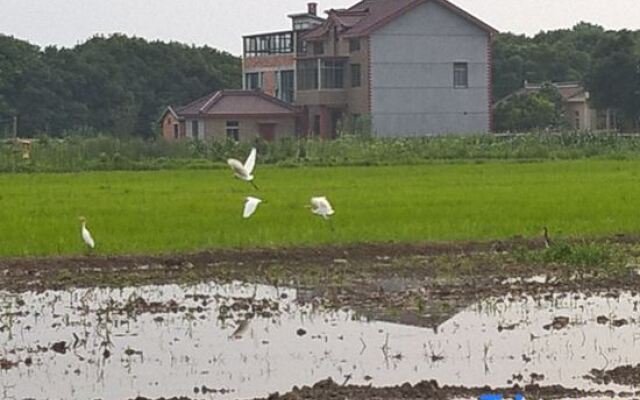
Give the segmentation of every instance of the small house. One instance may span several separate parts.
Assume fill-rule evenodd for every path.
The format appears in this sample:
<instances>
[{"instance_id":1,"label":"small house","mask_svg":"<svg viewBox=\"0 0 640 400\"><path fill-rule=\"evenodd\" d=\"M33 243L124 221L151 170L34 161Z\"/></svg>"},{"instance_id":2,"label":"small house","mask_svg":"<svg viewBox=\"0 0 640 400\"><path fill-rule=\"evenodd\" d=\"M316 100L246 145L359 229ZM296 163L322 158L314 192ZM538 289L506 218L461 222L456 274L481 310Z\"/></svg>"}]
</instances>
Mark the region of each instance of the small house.
<instances>
[{"instance_id":1,"label":"small house","mask_svg":"<svg viewBox=\"0 0 640 400\"><path fill-rule=\"evenodd\" d=\"M259 137L267 141L271 141L277 138L295 135L297 112L294 106L258 90L220 90L207 95L186 105L178 107L168 107L161 119L162 135L165 139L170 140L192 139L197 140L220 140L229 139L237 141L249 141Z\"/></svg>"}]
</instances>

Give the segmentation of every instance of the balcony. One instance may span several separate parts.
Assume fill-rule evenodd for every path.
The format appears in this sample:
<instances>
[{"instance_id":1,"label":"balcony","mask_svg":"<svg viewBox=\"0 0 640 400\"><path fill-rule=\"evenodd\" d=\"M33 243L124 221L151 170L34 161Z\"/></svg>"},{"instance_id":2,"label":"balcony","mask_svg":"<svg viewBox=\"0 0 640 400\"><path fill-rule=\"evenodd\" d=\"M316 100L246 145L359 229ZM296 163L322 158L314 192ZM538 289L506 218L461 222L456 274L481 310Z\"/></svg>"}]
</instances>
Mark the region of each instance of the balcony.
<instances>
[{"instance_id":1,"label":"balcony","mask_svg":"<svg viewBox=\"0 0 640 400\"><path fill-rule=\"evenodd\" d=\"M281 32L258 35L246 36L243 38L244 52L244 57L253 57L273 55L284 54L290 54L294 52L294 35L292 31L285 31Z\"/></svg>"},{"instance_id":2,"label":"balcony","mask_svg":"<svg viewBox=\"0 0 640 400\"><path fill-rule=\"evenodd\" d=\"M333 105L342 105L347 103L347 94L345 88L345 70L347 63L345 58L315 58L313 59L299 59L297 63L297 98L296 103L302 105L312 105L316 104Z\"/></svg>"}]
</instances>

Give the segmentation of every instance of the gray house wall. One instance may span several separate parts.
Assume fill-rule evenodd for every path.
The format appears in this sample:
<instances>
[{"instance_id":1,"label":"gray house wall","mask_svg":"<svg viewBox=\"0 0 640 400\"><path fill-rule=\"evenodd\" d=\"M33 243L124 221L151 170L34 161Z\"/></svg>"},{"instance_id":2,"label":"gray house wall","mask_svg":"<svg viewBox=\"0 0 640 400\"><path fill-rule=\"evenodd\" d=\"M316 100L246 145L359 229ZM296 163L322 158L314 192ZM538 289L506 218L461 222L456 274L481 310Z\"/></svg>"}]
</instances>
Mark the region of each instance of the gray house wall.
<instances>
[{"instance_id":1,"label":"gray house wall","mask_svg":"<svg viewBox=\"0 0 640 400\"><path fill-rule=\"evenodd\" d=\"M434 135L453 133L482 133L490 131L490 34L433 1L429 1L392 21L371 35L371 113L374 132L379 136L401 136ZM455 62L468 62L468 88L453 88L453 66Z\"/></svg>"}]
</instances>

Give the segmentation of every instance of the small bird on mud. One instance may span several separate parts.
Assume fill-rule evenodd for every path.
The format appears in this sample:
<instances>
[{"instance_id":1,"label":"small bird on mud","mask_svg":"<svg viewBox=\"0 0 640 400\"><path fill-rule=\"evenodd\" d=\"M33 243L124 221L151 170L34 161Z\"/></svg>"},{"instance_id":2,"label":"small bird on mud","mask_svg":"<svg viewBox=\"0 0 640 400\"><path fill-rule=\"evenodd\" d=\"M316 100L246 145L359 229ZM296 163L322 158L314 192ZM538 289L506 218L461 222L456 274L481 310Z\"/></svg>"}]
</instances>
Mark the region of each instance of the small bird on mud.
<instances>
[{"instance_id":1,"label":"small bird on mud","mask_svg":"<svg viewBox=\"0 0 640 400\"><path fill-rule=\"evenodd\" d=\"M548 230L546 226L544 226L543 229L543 236L544 240L545 248L550 248L552 242L551 241L548 234Z\"/></svg>"},{"instance_id":2,"label":"small bird on mud","mask_svg":"<svg viewBox=\"0 0 640 400\"><path fill-rule=\"evenodd\" d=\"M243 212L243 218L247 219L248 218L255 212L258 206L262 201L261 199L249 196L246 199Z\"/></svg>"},{"instance_id":3,"label":"small bird on mud","mask_svg":"<svg viewBox=\"0 0 640 400\"><path fill-rule=\"evenodd\" d=\"M244 164L240 161L236 159L231 158L227 160L227 163L231 168L234 172L235 177L242 180L249 182L254 186L254 188L258 189L257 185L253 181L254 177L252 174L255 166L257 153L256 148L252 148L250 153Z\"/></svg>"},{"instance_id":4,"label":"small bird on mud","mask_svg":"<svg viewBox=\"0 0 640 400\"><path fill-rule=\"evenodd\" d=\"M79 219L81 222L82 226L81 231L81 235L84 242L87 246L89 250L90 252L90 250L95 248L95 242L89 230L87 229L86 224L86 218L84 217L80 217Z\"/></svg>"}]
</instances>

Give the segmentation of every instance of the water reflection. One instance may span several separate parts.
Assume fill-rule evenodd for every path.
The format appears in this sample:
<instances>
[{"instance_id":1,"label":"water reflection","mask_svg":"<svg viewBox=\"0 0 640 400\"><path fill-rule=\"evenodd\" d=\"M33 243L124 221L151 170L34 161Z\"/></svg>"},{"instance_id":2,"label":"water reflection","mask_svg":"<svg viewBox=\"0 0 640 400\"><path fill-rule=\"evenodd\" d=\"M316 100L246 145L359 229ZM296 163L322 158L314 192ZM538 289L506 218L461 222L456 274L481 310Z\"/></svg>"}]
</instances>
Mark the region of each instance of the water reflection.
<instances>
[{"instance_id":1,"label":"water reflection","mask_svg":"<svg viewBox=\"0 0 640 400\"><path fill-rule=\"evenodd\" d=\"M121 289L90 289L22 294L0 293L0 359L17 365L0 371L5 397L26 398L88 398L121 399L137 397L204 396L229 399L261 397L331 377L337 382L383 386L434 378L442 384L473 386L504 386L514 383L560 384L571 387L604 389L582 377L593 368L607 368L640 362L640 353L632 351L640 337L637 321L639 297L626 292L616 297L577 294L514 298L509 296L485 300L464 309L435 330L383 322L368 322L352 312L325 310L312 302L298 305L296 290L237 283L218 285L212 283L192 286L168 285ZM611 386L615 390L629 389Z\"/></svg>"}]
</instances>

